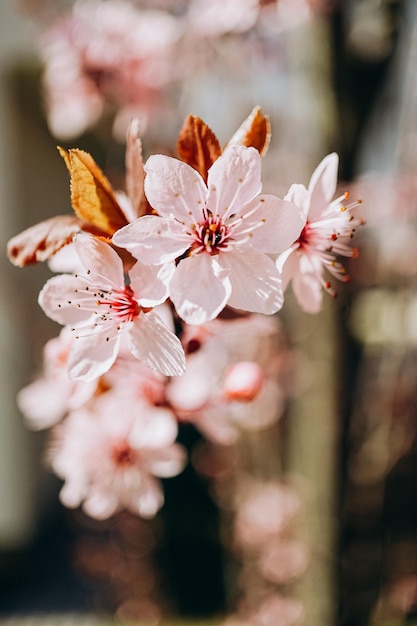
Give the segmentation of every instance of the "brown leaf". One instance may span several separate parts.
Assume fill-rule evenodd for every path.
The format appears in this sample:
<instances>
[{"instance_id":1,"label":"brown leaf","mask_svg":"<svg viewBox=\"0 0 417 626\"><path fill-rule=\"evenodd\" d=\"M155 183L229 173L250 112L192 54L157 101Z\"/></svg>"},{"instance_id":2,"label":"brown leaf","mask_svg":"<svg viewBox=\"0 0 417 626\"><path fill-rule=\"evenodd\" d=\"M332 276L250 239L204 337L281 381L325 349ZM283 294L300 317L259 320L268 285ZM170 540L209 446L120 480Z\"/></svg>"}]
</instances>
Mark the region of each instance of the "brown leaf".
<instances>
[{"instance_id":1,"label":"brown leaf","mask_svg":"<svg viewBox=\"0 0 417 626\"><path fill-rule=\"evenodd\" d=\"M180 158L198 171L205 181L207 180L207 172L216 159L221 155L221 148L217 138L211 129L197 116L189 115L186 119L180 131L177 143L177 148Z\"/></svg>"},{"instance_id":2,"label":"brown leaf","mask_svg":"<svg viewBox=\"0 0 417 626\"><path fill-rule=\"evenodd\" d=\"M16 266L21 267L34 264L44 261L50 258L59 250L64 246L72 241L74 235L80 231L82 226L81 220L74 216L61 215L46 220L30 227L9 240L7 247L8 256L11 262Z\"/></svg>"},{"instance_id":3,"label":"brown leaf","mask_svg":"<svg viewBox=\"0 0 417 626\"><path fill-rule=\"evenodd\" d=\"M127 224L126 218L116 199L112 186L102 171L89 153L78 149L71 149L66 153L60 149L61 154L65 160L71 176L71 201L73 209L78 217L111 237L116 230Z\"/></svg>"},{"instance_id":4,"label":"brown leaf","mask_svg":"<svg viewBox=\"0 0 417 626\"><path fill-rule=\"evenodd\" d=\"M126 192L133 208L132 220L149 212L149 206L144 191L144 179L145 175L143 165L142 144L139 132L139 122L136 117L130 124L127 132L126 149Z\"/></svg>"},{"instance_id":5,"label":"brown leaf","mask_svg":"<svg viewBox=\"0 0 417 626\"><path fill-rule=\"evenodd\" d=\"M256 148L261 155L264 155L267 151L269 146L271 135L271 129L269 117L264 115L260 107L256 106L244 121L233 136L224 149L232 145L239 145Z\"/></svg>"},{"instance_id":6,"label":"brown leaf","mask_svg":"<svg viewBox=\"0 0 417 626\"><path fill-rule=\"evenodd\" d=\"M59 153L64 160L68 170L71 174L71 165L69 156L69 152L65 149L60 146L57 146L57 149Z\"/></svg>"}]
</instances>

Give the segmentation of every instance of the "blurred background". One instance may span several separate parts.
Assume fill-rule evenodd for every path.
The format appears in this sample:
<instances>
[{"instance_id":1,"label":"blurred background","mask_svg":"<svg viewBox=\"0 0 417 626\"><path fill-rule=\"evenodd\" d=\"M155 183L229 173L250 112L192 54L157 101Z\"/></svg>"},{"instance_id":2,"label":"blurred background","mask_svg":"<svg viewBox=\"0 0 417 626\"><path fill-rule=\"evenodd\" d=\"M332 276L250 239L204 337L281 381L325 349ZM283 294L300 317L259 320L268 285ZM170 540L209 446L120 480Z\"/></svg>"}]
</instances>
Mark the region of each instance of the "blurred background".
<instances>
[{"instance_id":1,"label":"blurred background","mask_svg":"<svg viewBox=\"0 0 417 626\"><path fill-rule=\"evenodd\" d=\"M417 2L413 0L281 0L224 4L219 18L192 21L176 35L178 46L169 51L173 82L155 87L140 110L147 124L142 137L145 156L157 151L174 154L177 134L188 112L199 116L213 129L223 146L256 104L271 118L272 140L263 165L264 190L283 195L294 181L307 185L313 169L332 150L340 154L340 188L363 200L360 210L367 223L355 237L360 257L349 262L350 284L340 286L337 300L327 299L323 311L314 316L301 312L290 292L280 316L287 346L291 349L292 390L279 425L242 439L240 453L258 495L271 480L292 489L301 503L298 516L291 518L292 530L309 556L283 582L276 573L270 578L294 604L280 608L273 619L258 614L254 625L356 626L417 624L417 460L416 439L417 385L417 179ZM59 483L42 462L47 434L29 432L16 405L16 394L40 369L44 343L58 331L37 306L37 293L51 273L44 264L19 270L6 259L7 240L42 219L71 211L67 172L55 146L80 147L90 152L118 189L124 166L123 120L135 107L116 117L125 104L114 98L99 117L83 116L74 101L70 83L62 79L64 118L80 122L66 131L48 96L44 68L57 51L45 35L73 2L3 0L0 4L0 194L2 261L0 416L0 623L16 623L17 618L59 624L58 615L108 619L118 604L123 586L144 599L146 584L166 595L172 615L198 623L232 614L245 580L251 589L260 583L248 577L250 554L240 551L237 558L231 538L230 469L232 451L221 447L210 450L210 471L201 460L166 484L166 505L153 523L122 516L98 524L77 511L66 511L58 501ZM132 2L136 7L166 11L179 22L188 11L188 2ZM179 436L190 451L200 442L193 429L183 428ZM115 574L134 553L140 566L118 578ZM276 505L273 494L256 511L267 520ZM138 616L155 625L159 618L144 602ZM204 15L204 2L194 2L196 16ZM71 74L65 66L49 69L51 85L54 71ZM128 609L117 614L121 621L131 618Z\"/></svg>"}]
</instances>

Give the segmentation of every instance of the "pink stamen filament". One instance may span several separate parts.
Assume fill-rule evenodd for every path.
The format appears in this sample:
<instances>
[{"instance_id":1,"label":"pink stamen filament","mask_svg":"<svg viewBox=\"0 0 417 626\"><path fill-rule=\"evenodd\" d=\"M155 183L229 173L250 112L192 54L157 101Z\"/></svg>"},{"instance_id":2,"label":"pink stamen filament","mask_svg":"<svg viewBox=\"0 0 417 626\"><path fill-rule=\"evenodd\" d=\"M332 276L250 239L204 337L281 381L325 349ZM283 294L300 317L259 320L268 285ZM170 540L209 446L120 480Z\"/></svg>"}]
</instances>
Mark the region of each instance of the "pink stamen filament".
<instances>
[{"instance_id":1,"label":"pink stamen filament","mask_svg":"<svg viewBox=\"0 0 417 626\"><path fill-rule=\"evenodd\" d=\"M338 256L354 258L358 256L358 249L347 244L354 235L357 226L362 225L364 221L349 214L350 210L358 206L361 202L353 202L348 205L340 204L349 197L345 194L330 204L325 216L315 221L307 222L297 242L299 250L309 257L318 259L331 275L343 282L348 282L350 278L341 262L337 260ZM325 280L312 262L312 267L324 289L333 297L337 295L330 282Z\"/></svg>"},{"instance_id":2,"label":"pink stamen filament","mask_svg":"<svg viewBox=\"0 0 417 626\"><path fill-rule=\"evenodd\" d=\"M142 309L138 303L131 287L127 284L123 289L115 290L97 289L97 286L92 284L86 276L78 276L85 287L75 290L77 297L74 301L68 300L66 304L72 304L86 311L90 311L93 317L93 321L91 319L71 330L79 332L78 336L87 336L91 330L98 329L99 326L102 331L116 328L117 332L121 330L120 324L124 322L131 322L141 313Z\"/></svg>"}]
</instances>

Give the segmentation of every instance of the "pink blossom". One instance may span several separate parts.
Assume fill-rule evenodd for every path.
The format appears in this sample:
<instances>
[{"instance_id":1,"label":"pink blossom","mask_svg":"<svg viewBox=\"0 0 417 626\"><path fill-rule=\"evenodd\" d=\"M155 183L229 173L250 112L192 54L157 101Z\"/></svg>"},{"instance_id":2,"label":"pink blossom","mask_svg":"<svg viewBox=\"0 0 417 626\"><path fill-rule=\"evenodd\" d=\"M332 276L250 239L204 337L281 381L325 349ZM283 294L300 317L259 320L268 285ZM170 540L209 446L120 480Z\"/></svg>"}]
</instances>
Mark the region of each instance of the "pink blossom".
<instances>
[{"instance_id":1,"label":"pink blossom","mask_svg":"<svg viewBox=\"0 0 417 626\"><path fill-rule=\"evenodd\" d=\"M231 321L216 320L196 329L194 337L186 330L183 340L185 346L192 346L192 352L188 353L186 373L181 377L173 377L166 388L166 398L180 420L193 423L209 441L223 445L232 445L243 431L254 431L266 428L278 420L284 407L284 394L278 382L273 353L276 349L277 326L274 319L254 315L242 319Z\"/></svg>"},{"instance_id":2,"label":"pink blossom","mask_svg":"<svg viewBox=\"0 0 417 626\"><path fill-rule=\"evenodd\" d=\"M254 481L250 483L247 482L238 498L238 508L236 516L235 529L236 540L239 546L258 550L276 538L280 538L283 532L287 530L300 508L300 500L293 489L273 481L262 483Z\"/></svg>"},{"instance_id":3,"label":"pink blossom","mask_svg":"<svg viewBox=\"0 0 417 626\"><path fill-rule=\"evenodd\" d=\"M351 210L358 206L358 201L346 205L347 193L333 200L335 194L337 181L338 156L334 152L325 157L313 173L308 189L299 184L292 185L285 198L302 209L305 217L305 225L299 237L291 247L277 258L277 267L282 270L283 284L285 290L291 280L294 293L300 306L307 312L316 313L321 309L323 289L335 297L336 293L329 280L324 276L324 270L343 282L347 282L349 278L343 265L338 259L340 256L351 257L357 256L357 249L351 247L350 242L357 226L363 223L362 219L352 216Z\"/></svg>"},{"instance_id":4,"label":"pink blossom","mask_svg":"<svg viewBox=\"0 0 417 626\"><path fill-rule=\"evenodd\" d=\"M76 380L90 381L109 370L118 355L122 338L126 333L130 352L144 364L165 375L181 375L185 367L185 358L180 341L164 324L159 316L151 309L165 300L167 296L167 283L173 268L169 265L148 267L136 262L129 274L129 283L125 282L122 260L111 246L86 233L75 236L74 246L86 271L80 274L55 276L47 281L39 296L39 303L49 317L61 324L70 326L75 335L68 360L69 375Z\"/></svg>"},{"instance_id":5,"label":"pink blossom","mask_svg":"<svg viewBox=\"0 0 417 626\"><path fill-rule=\"evenodd\" d=\"M299 541L283 537L274 539L263 546L259 558L259 568L261 573L265 579L279 585L287 584L292 582L303 574L307 568L309 560L305 545Z\"/></svg>"},{"instance_id":6,"label":"pink blossom","mask_svg":"<svg viewBox=\"0 0 417 626\"><path fill-rule=\"evenodd\" d=\"M258 607L243 607L237 615L227 619L224 626L298 626L304 621L305 613L302 604L298 601L275 592L273 592L263 598Z\"/></svg>"},{"instance_id":7,"label":"pink blossom","mask_svg":"<svg viewBox=\"0 0 417 626\"><path fill-rule=\"evenodd\" d=\"M43 82L46 98L48 122L52 133L61 138L67 139L78 135L97 123L109 106L117 111L114 126L120 138L124 137L127 125L132 117L139 115L143 128L157 111L161 90L174 79L172 60L174 47L180 33L177 19L162 11L152 10L142 11L125 0L86 0L74 2L71 13L55 23L53 27L42 36L41 53L45 64Z\"/></svg>"},{"instance_id":8,"label":"pink blossom","mask_svg":"<svg viewBox=\"0 0 417 626\"><path fill-rule=\"evenodd\" d=\"M224 381L223 390L226 398L230 400L251 401L255 399L262 387L264 380L263 372L261 366L255 362L247 361L240 361L230 366L226 372Z\"/></svg>"},{"instance_id":9,"label":"pink blossom","mask_svg":"<svg viewBox=\"0 0 417 626\"><path fill-rule=\"evenodd\" d=\"M85 382L71 380L68 375L68 357L73 338L69 329L64 327L59 336L48 341L44 347L42 375L38 376L34 381L19 391L17 401L19 408L23 414L29 427L35 430L49 428L63 419L67 412L79 408L91 399L97 388L97 381Z\"/></svg>"},{"instance_id":10,"label":"pink blossom","mask_svg":"<svg viewBox=\"0 0 417 626\"><path fill-rule=\"evenodd\" d=\"M49 452L49 456L52 468L65 482L60 493L61 500L67 507L76 507L81 504L88 515L98 519L105 519L124 508L143 517L153 517L161 507L164 500L162 487L157 477L171 477L182 471L185 460L184 450L175 441L177 433L177 424L171 412L164 408L153 407L148 403L118 393L110 393L101 395L90 408L82 408L70 414L63 423L55 427L53 440Z\"/></svg>"},{"instance_id":11,"label":"pink blossom","mask_svg":"<svg viewBox=\"0 0 417 626\"><path fill-rule=\"evenodd\" d=\"M259 13L259 0L191 0L189 10L188 18L191 28L200 35L204 35L210 37L220 36L230 32L237 33L243 33L249 31L256 23Z\"/></svg>"},{"instance_id":12,"label":"pink blossom","mask_svg":"<svg viewBox=\"0 0 417 626\"><path fill-rule=\"evenodd\" d=\"M227 304L241 310L271 314L279 310L283 303L280 274L268 255L281 252L290 246L299 235L304 222L302 211L290 203L272 195L261 194L261 158L256 149L233 145L214 162L208 173L207 186L199 173L184 162L164 155L152 155L145 165L145 192L151 205L159 214L142 217L117 231L113 238L114 243L128 250L144 264L160 264L176 260L177 265L169 287L169 295L180 317L189 324L201 324L216 317Z\"/></svg>"}]
</instances>

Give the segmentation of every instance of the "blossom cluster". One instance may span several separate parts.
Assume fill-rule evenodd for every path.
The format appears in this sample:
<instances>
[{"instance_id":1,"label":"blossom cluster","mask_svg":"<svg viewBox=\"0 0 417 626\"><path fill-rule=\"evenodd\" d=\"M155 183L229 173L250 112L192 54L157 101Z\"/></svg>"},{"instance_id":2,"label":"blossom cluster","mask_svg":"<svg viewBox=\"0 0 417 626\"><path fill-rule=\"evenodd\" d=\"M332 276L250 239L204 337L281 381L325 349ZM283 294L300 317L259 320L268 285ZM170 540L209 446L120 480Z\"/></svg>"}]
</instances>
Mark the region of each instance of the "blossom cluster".
<instances>
[{"instance_id":1,"label":"blossom cluster","mask_svg":"<svg viewBox=\"0 0 417 626\"><path fill-rule=\"evenodd\" d=\"M46 315L63 326L61 334L45 346L43 374L19 394L19 404L33 429L52 428L49 456L52 468L65 481L60 498L68 507L82 505L89 515L103 519L124 508L144 517L152 517L164 503L160 478L173 476L184 468L185 452L177 442L178 423L191 422L207 439L223 445L235 443L241 431L266 428L280 418L288 394L283 373L284 343L276 315L284 304L284 292L290 283L301 307L312 314L321 309L323 292L336 293L329 279L348 280L340 256L357 256L349 241L361 220L352 213L358 203L347 203L347 193L335 198L338 157L330 153L317 167L308 186L293 184L284 198L262 192L261 166L270 138L269 120L257 106L222 150L212 130L199 118L188 116L178 138L179 159L161 154L151 155L144 165L138 122L134 119L127 134L125 192L116 192L91 155L78 149L60 150L69 171L74 216L58 216L29 228L9 241L8 252L12 262L20 266L47 259L62 272L49 278L39 295L39 303Z\"/></svg>"},{"instance_id":2,"label":"blossom cluster","mask_svg":"<svg viewBox=\"0 0 417 626\"><path fill-rule=\"evenodd\" d=\"M69 7L44 0L45 8L42 12L37 1L33 10L34 18L40 22L39 52L43 67L42 83L48 124L52 134L62 140L79 136L88 129L96 129L100 121L108 115L114 116L112 122L114 135L123 140L126 128L132 116L139 116L143 129L154 120L167 119L173 100L191 75L196 75L210 65L215 57L218 44L226 37L240 38L239 45L245 46L245 35L250 33L261 41L310 20L314 17L328 14L337 5L335 1L321 0L176 0L153 2L125 0L74 0ZM25 0L26 11L31 12L30 0Z\"/></svg>"}]
</instances>

